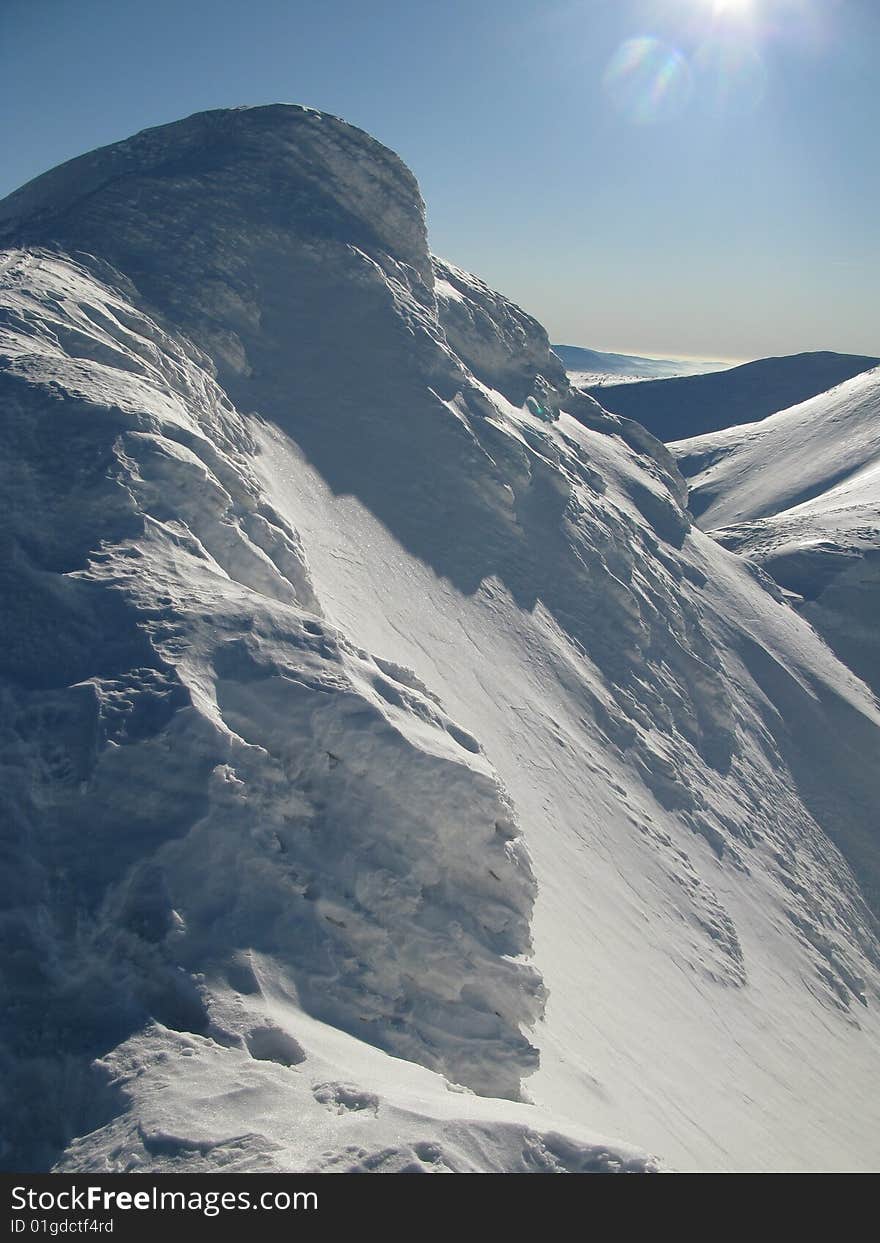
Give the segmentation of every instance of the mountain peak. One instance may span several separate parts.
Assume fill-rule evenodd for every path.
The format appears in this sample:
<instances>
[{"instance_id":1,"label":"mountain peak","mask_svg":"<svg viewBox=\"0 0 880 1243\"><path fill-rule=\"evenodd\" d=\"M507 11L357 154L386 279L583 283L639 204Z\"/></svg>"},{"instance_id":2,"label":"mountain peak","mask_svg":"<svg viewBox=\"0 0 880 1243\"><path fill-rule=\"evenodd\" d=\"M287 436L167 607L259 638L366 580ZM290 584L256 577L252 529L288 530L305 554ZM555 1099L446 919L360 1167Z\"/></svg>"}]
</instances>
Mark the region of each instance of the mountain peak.
<instances>
[{"instance_id":1,"label":"mountain peak","mask_svg":"<svg viewBox=\"0 0 880 1243\"><path fill-rule=\"evenodd\" d=\"M142 287L142 291L161 306L170 295L169 282L181 286L240 263L242 247L249 250L261 236L276 243L292 232L324 240L341 238L371 254L380 249L413 268L429 290L433 280L427 246L423 204L415 178L395 154L361 130L333 116L298 105L276 104L201 112L78 157L34 179L0 203L0 242L14 244L72 247L107 259Z\"/></svg>"},{"instance_id":2,"label":"mountain peak","mask_svg":"<svg viewBox=\"0 0 880 1243\"><path fill-rule=\"evenodd\" d=\"M429 256L417 182L388 149L335 117L280 105L206 113L142 134L49 172L0 204L0 378L1 581L0 694L4 770L0 820L10 828L0 1035L0 1163L15 1169L655 1169L648 1156L592 1133L620 1133L685 1168L866 1168L876 1158L880 975L875 915L878 704L764 574L693 526L670 451L571 387L538 322L467 271Z\"/></svg>"}]
</instances>

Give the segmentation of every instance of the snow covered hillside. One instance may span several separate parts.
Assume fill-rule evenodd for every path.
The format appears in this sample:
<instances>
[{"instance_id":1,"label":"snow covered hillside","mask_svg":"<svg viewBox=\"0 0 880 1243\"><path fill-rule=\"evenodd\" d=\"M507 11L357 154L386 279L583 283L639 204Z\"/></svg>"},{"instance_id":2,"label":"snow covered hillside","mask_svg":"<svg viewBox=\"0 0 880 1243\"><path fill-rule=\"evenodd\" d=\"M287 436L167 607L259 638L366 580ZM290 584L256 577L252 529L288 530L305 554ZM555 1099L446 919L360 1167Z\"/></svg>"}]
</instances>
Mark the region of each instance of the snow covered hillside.
<instances>
[{"instance_id":1,"label":"snow covered hillside","mask_svg":"<svg viewBox=\"0 0 880 1243\"><path fill-rule=\"evenodd\" d=\"M827 352L814 352L750 362L723 372L651 381L635 386L628 384L587 389L610 410L640 422L664 442L699 436L736 425L756 422L783 409L811 398L852 377L876 366L880 359Z\"/></svg>"},{"instance_id":2,"label":"snow covered hillside","mask_svg":"<svg viewBox=\"0 0 880 1243\"><path fill-rule=\"evenodd\" d=\"M752 425L737 427L670 445L691 485L690 506L702 525L724 543L765 567L782 586L803 598L802 610L845 662L880 693L880 639L876 622L880 614L880 367L849 380L816 397Z\"/></svg>"},{"instance_id":3,"label":"snow covered hillside","mask_svg":"<svg viewBox=\"0 0 880 1243\"><path fill-rule=\"evenodd\" d=\"M841 664L762 572L691 525L684 482L664 445L571 388L538 323L474 277L429 255L419 188L399 159L361 131L310 109L277 106L204 113L91 154L42 176L0 205L0 418L2 422L2 784L4 840L1 1160L8 1168L409 1170L870 1169L878 1164L879 948L880 709L867 687Z\"/></svg>"}]
</instances>

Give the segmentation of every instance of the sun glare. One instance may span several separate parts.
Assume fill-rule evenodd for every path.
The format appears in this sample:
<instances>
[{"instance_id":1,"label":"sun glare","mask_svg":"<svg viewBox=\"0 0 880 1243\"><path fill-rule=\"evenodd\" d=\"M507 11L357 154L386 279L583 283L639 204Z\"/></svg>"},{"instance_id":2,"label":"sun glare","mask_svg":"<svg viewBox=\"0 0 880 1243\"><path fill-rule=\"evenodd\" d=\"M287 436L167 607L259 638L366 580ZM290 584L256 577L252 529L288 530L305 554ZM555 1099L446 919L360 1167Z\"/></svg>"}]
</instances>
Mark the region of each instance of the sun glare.
<instances>
[{"instance_id":1,"label":"sun glare","mask_svg":"<svg viewBox=\"0 0 880 1243\"><path fill-rule=\"evenodd\" d=\"M634 34L619 45L608 62L603 79L605 93L613 107L629 121L641 125L669 122L684 114L695 102L705 113L720 116L744 116L755 112L767 97L769 78L765 46L774 40L806 29L808 16L815 11L815 0L656 0L669 20L659 22L655 32ZM782 14L799 20L782 22Z\"/></svg>"},{"instance_id":2,"label":"sun glare","mask_svg":"<svg viewBox=\"0 0 880 1243\"><path fill-rule=\"evenodd\" d=\"M713 10L717 15L741 13L745 13L753 7L753 0L702 0L703 4Z\"/></svg>"},{"instance_id":3,"label":"sun glare","mask_svg":"<svg viewBox=\"0 0 880 1243\"><path fill-rule=\"evenodd\" d=\"M757 0L691 0L691 4L717 20L743 18L753 13Z\"/></svg>"}]
</instances>

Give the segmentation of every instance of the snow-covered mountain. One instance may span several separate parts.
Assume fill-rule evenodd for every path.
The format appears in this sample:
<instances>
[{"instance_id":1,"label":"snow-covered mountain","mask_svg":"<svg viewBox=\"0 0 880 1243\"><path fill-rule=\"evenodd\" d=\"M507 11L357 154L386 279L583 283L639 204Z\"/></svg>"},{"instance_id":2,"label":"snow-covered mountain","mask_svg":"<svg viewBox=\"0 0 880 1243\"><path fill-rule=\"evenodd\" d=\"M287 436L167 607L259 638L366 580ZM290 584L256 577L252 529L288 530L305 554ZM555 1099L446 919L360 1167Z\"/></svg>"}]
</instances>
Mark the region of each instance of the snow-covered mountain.
<instances>
[{"instance_id":1,"label":"snow-covered mountain","mask_svg":"<svg viewBox=\"0 0 880 1243\"><path fill-rule=\"evenodd\" d=\"M587 388L607 409L640 422L665 443L706 434L737 425L757 422L777 412L822 393L842 382L873 368L880 362L878 358L823 352L813 352L749 362L722 372L651 381L636 385L627 384Z\"/></svg>"},{"instance_id":2,"label":"snow-covered mountain","mask_svg":"<svg viewBox=\"0 0 880 1243\"><path fill-rule=\"evenodd\" d=\"M571 389L540 325L476 278L429 255L419 188L399 159L364 133L324 113L284 105L204 113L91 154L44 175L0 204L0 413L3 429L2 782L7 863L2 922L2 1161L12 1168L125 1169L500 1170L871 1168L877 1164L880 961L877 928L880 708L867 687L842 664L762 572L693 526L672 456L646 432Z\"/></svg>"},{"instance_id":3,"label":"snow-covered mountain","mask_svg":"<svg viewBox=\"0 0 880 1243\"><path fill-rule=\"evenodd\" d=\"M764 566L782 586L803 598L802 610L846 663L880 693L880 638L876 622L880 614L880 367L859 375L806 402L780 412L756 424L737 427L670 445L691 485L689 506L703 526L724 543Z\"/></svg>"},{"instance_id":4,"label":"snow-covered mountain","mask_svg":"<svg viewBox=\"0 0 880 1243\"><path fill-rule=\"evenodd\" d=\"M582 388L616 385L624 381L630 382L692 375L728 369L731 364L719 361L688 358L668 359L603 352L570 345L553 345L553 351L562 361L573 385Z\"/></svg>"}]
</instances>

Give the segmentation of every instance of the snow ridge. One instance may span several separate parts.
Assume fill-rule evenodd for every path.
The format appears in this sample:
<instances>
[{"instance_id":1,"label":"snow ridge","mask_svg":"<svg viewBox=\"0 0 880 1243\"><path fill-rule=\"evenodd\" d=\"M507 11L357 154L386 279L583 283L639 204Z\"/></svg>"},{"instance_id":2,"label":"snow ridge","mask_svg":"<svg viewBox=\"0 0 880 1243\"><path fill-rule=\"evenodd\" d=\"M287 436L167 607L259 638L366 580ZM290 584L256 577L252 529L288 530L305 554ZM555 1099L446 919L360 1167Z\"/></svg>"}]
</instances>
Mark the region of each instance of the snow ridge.
<instances>
[{"instance_id":1,"label":"snow ridge","mask_svg":"<svg viewBox=\"0 0 880 1243\"><path fill-rule=\"evenodd\" d=\"M736 425L756 423L784 408L807 400L877 365L878 358L818 351L795 355L755 360L723 371L661 379L650 379L641 384L605 385L587 389L611 410L642 422L654 435L667 442L711 434Z\"/></svg>"},{"instance_id":2,"label":"snow ridge","mask_svg":"<svg viewBox=\"0 0 880 1243\"><path fill-rule=\"evenodd\" d=\"M536 1054L519 1030L540 1014L541 980L525 963L534 885L510 804L474 738L457 726L409 672L353 646L322 618L298 536L268 502L247 463L250 434L199 358L74 263L34 251L6 256L2 333L4 436L20 450L2 482L11 504L9 575L16 581L4 621L20 642L4 647L5 749L12 805L28 826L21 863L33 882L8 916L41 971L26 989L37 1012L53 1001L79 1029L78 1041L112 1013L115 1034L153 1014L174 1026L225 1035L183 970L233 962L242 943L282 955L293 990L310 1012L487 1093L514 1097ZM38 1074L58 1033L44 1032L47 1051L34 1058L32 1022L18 1004L8 1034L28 1051L6 1054ZM78 930L72 946L65 931L75 916ZM34 529L38 512L53 519Z\"/></svg>"}]
</instances>

